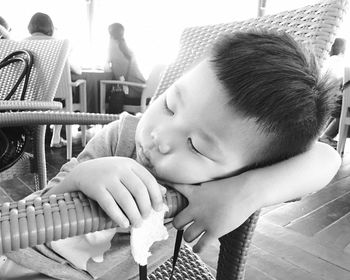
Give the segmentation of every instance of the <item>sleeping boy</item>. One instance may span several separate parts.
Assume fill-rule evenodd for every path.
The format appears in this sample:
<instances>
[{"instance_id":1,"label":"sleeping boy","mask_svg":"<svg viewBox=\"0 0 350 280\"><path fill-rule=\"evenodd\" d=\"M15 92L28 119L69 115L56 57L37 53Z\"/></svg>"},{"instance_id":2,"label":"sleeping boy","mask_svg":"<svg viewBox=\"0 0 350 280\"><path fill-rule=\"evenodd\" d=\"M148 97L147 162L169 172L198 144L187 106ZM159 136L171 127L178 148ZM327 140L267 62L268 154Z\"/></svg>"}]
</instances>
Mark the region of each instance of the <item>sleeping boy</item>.
<instances>
[{"instance_id":1,"label":"sleeping boy","mask_svg":"<svg viewBox=\"0 0 350 280\"><path fill-rule=\"evenodd\" d=\"M306 51L288 35L280 33L253 31L224 36L216 42L207 56L187 72L151 104L141 118L124 113L119 120L109 124L93 137L78 157L63 165L59 174L51 180L47 189L43 191L42 196L79 190L98 202L104 210L121 228L138 227L152 210L161 210L164 188L156 180L166 181L188 198L189 205L175 217L172 223L175 228L185 228L184 239L189 242L197 240L194 250L199 251L213 240L238 227L254 212L262 207L286 201L318 190L328 184L339 168L340 158L332 148L316 141L328 118L333 100L334 83L325 76L321 76L315 57ZM15 267L28 275L40 273L59 279L137 279L137 268L130 253L129 234L117 230L111 234L103 231L94 236L83 236L58 241L54 249L50 244L38 246L36 250L8 253L7 267ZM170 236L167 240L154 244L148 267L153 269L172 255L174 231L173 227L169 232ZM89 248L96 248L96 243L101 248L103 257L97 260ZM78 261L80 252L91 254L87 263L82 266Z\"/></svg>"}]
</instances>

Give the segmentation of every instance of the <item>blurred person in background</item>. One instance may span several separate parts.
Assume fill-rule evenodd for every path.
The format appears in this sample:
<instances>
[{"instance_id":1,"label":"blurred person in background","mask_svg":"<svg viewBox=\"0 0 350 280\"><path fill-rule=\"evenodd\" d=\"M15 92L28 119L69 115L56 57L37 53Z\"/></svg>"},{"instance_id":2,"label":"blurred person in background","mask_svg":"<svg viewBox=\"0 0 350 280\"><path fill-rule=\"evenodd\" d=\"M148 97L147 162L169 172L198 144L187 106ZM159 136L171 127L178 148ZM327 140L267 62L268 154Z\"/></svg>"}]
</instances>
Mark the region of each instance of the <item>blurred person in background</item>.
<instances>
[{"instance_id":1,"label":"blurred person in background","mask_svg":"<svg viewBox=\"0 0 350 280\"><path fill-rule=\"evenodd\" d=\"M43 40L54 39L53 35L54 35L55 28L52 20L49 15L39 12L33 15L28 25L28 30L31 35L24 40ZM67 145L67 141L62 137L61 138L61 133L62 125L52 125L53 129L52 136L50 143L50 148L59 148L63 147ZM70 64L70 68L73 73L77 74L81 74L81 70L78 66ZM62 97L58 96L53 100L63 102Z\"/></svg>"},{"instance_id":2,"label":"blurred person in background","mask_svg":"<svg viewBox=\"0 0 350 280\"><path fill-rule=\"evenodd\" d=\"M140 70L133 53L129 48L125 40L124 33L124 26L119 23L113 23L108 27L108 31L110 36L108 53L107 64L107 70L112 70L115 80L125 80L129 82L141 83L145 83L145 79L143 75ZM128 88L124 90L127 94L124 99L124 105L140 105L142 90L142 88L134 87L129 86Z\"/></svg>"},{"instance_id":3,"label":"blurred person in background","mask_svg":"<svg viewBox=\"0 0 350 280\"><path fill-rule=\"evenodd\" d=\"M0 39L10 39L10 33L11 29L9 25L6 20L2 17L0 15Z\"/></svg>"}]
</instances>

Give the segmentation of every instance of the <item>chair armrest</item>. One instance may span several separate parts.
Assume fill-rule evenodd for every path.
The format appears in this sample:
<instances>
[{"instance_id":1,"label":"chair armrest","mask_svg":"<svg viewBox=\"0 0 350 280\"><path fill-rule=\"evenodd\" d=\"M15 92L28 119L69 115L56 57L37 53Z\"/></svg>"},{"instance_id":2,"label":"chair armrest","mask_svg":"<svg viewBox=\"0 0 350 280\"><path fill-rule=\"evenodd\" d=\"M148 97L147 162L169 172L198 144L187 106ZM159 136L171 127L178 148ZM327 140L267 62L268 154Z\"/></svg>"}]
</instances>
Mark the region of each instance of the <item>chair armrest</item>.
<instances>
[{"instance_id":1,"label":"chair armrest","mask_svg":"<svg viewBox=\"0 0 350 280\"><path fill-rule=\"evenodd\" d=\"M128 86L132 86L141 88L145 88L146 86L146 84L144 83L138 83L125 81L111 80L100 80L100 83L107 84L118 84Z\"/></svg>"},{"instance_id":2,"label":"chair armrest","mask_svg":"<svg viewBox=\"0 0 350 280\"><path fill-rule=\"evenodd\" d=\"M76 87L78 87L83 84L86 84L86 80L82 79L79 79L73 82L71 82L71 86Z\"/></svg>"},{"instance_id":3,"label":"chair armrest","mask_svg":"<svg viewBox=\"0 0 350 280\"><path fill-rule=\"evenodd\" d=\"M99 206L96 202L90 199L80 192L69 193L45 196L27 200L22 200L18 202L6 202L0 205L0 213L2 230L0 232L0 255L22 248L30 247L47 242L96 231L106 229L113 227L117 227L117 224L111 220ZM165 218L172 218L188 204L186 199L180 193L169 189L165 196L164 201L171 210L165 214ZM44 218L42 223L37 223L35 217L39 217ZM38 238L33 239L33 233L40 235ZM27 222L23 223L23 219L27 219ZM51 230L55 234L48 234ZM66 221L64 224L60 221ZM74 232L73 228L77 229Z\"/></svg>"},{"instance_id":4,"label":"chair armrest","mask_svg":"<svg viewBox=\"0 0 350 280\"><path fill-rule=\"evenodd\" d=\"M25 100L23 101L17 100L13 101L9 100L10 101L0 101L0 111L13 110L57 110L62 109L62 104L61 102L49 101L29 101Z\"/></svg>"},{"instance_id":5,"label":"chair armrest","mask_svg":"<svg viewBox=\"0 0 350 280\"><path fill-rule=\"evenodd\" d=\"M258 219L259 218L260 210L259 210L254 213L240 226L236 229L225 235L219 238L220 244L220 249L218 262L216 280L236 279L244 279L245 265L247 260L248 252Z\"/></svg>"},{"instance_id":6,"label":"chair armrest","mask_svg":"<svg viewBox=\"0 0 350 280\"><path fill-rule=\"evenodd\" d=\"M60 124L65 125L78 124L82 125L107 124L115 120L119 119L119 115L106 114L86 113L81 113L62 111L24 111L20 112L5 112L1 113L0 123L0 127L15 126L20 126L27 125L25 126L40 125Z\"/></svg>"}]
</instances>

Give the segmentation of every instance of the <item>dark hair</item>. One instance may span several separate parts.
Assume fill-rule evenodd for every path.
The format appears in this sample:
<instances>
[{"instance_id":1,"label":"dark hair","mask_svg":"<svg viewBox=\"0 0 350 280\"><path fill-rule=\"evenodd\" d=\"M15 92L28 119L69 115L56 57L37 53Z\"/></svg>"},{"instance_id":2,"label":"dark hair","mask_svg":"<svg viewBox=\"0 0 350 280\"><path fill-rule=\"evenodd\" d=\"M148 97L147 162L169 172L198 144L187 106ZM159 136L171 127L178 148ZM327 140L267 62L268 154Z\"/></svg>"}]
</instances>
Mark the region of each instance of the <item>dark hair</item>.
<instances>
[{"instance_id":1,"label":"dark hair","mask_svg":"<svg viewBox=\"0 0 350 280\"><path fill-rule=\"evenodd\" d=\"M330 55L331 56L336 55L343 54L345 53L346 45L346 40L342 38L336 38L331 48Z\"/></svg>"},{"instance_id":2,"label":"dark hair","mask_svg":"<svg viewBox=\"0 0 350 280\"><path fill-rule=\"evenodd\" d=\"M266 148L258 158L262 158L256 165L266 165L295 155L307 150L320 133L326 122L332 108L335 84L325 76L322 77L315 57L312 53L308 53L295 41L288 34L257 31L241 32L225 36L215 44L212 50L212 59L213 67L218 79L223 85L230 98L230 104L245 117L254 119L263 133L271 140Z\"/></svg>"},{"instance_id":3,"label":"dark hair","mask_svg":"<svg viewBox=\"0 0 350 280\"><path fill-rule=\"evenodd\" d=\"M112 23L108 28L109 33L112 39L118 41L120 50L121 50L125 57L129 60L131 60L132 57L131 52L126 43L124 36L124 27L122 24L118 23Z\"/></svg>"},{"instance_id":4,"label":"dark hair","mask_svg":"<svg viewBox=\"0 0 350 280\"><path fill-rule=\"evenodd\" d=\"M38 12L33 15L28 25L28 30L30 34L32 34L38 32L42 33L49 36L52 36L54 31L54 26L52 21L50 17L46 14Z\"/></svg>"},{"instance_id":5,"label":"dark hair","mask_svg":"<svg viewBox=\"0 0 350 280\"><path fill-rule=\"evenodd\" d=\"M9 30L9 26L7 22L4 18L0 16L0 25L2 26L7 30Z\"/></svg>"}]
</instances>

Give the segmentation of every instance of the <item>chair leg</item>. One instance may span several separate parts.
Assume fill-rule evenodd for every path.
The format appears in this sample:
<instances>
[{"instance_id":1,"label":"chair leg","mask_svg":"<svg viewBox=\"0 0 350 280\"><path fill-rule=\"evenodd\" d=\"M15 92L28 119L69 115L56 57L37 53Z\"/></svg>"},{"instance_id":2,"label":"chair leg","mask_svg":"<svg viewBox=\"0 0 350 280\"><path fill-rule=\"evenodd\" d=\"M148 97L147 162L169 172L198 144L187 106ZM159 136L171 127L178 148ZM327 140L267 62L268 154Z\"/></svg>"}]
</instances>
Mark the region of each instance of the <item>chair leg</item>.
<instances>
[{"instance_id":1,"label":"chair leg","mask_svg":"<svg viewBox=\"0 0 350 280\"><path fill-rule=\"evenodd\" d=\"M33 164L33 168L35 183L36 190L42 189L46 187L47 181L46 161L45 154L45 135L46 127L45 125L41 125L36 127L34 131L33 140L34 138L33 149L33 153L34 157Z\"/></svg>"},{"instance_id":2,"label":"chair leg","mask_svg":"<svg viewBox=\"0 0 350 280\"><path fill-rule=\"evenodd\" d=\"M70 125L66 125L66 136L67 144L66 148L67 152L67 160L70 160L72 157L72 126Z\"/></svg>"},{"instance_id":3,"label":"chair leg","mask_svg":"<svg viewBox=\"0 0 350 280\"><path fill-rule=\"evenodd\" d=\"M86 145L87 140L86 133L86 129L87 131L86 125L81 125L81 137L82 137L81 139L82 143L82 147L85 147Z\"/></svg>"},{"instance_id":4,"label":"chair leg","mask_svg":"<svg viewBox=\"0 0 350 280\"><path fill-rule=\"evenodd\" d=\"M80 111L86 113L87 111L87 101L86 84L86 80L85 82L81 84L79 88L80 106ZM81 125L81 131L82 147L85 147L87 141L86 136L86 125Z\"/></svg>"},{"instance_id":5,"label":"chair leg","mask_svg":"<svg viewBox=\"0 0 350 280\"><path fill-rule=\"evenodd\" d=\"M100 113L105 113L106 111L105 105L106 93L106 84L101 81L100 82Z\"/></svg>"},{"instance_id":6,"label":"chair leg","mask_svg":"<svg viewBox=\"0 0 350 280\"><path fill-rule=\"evenodd\" d=\"M345 147L345 144L348 132L348 125L342 123L342 119L339 128L339 138L337 146L337 152L341 155L339 156L343 156Z\"/></svg>"}]
</instances>

